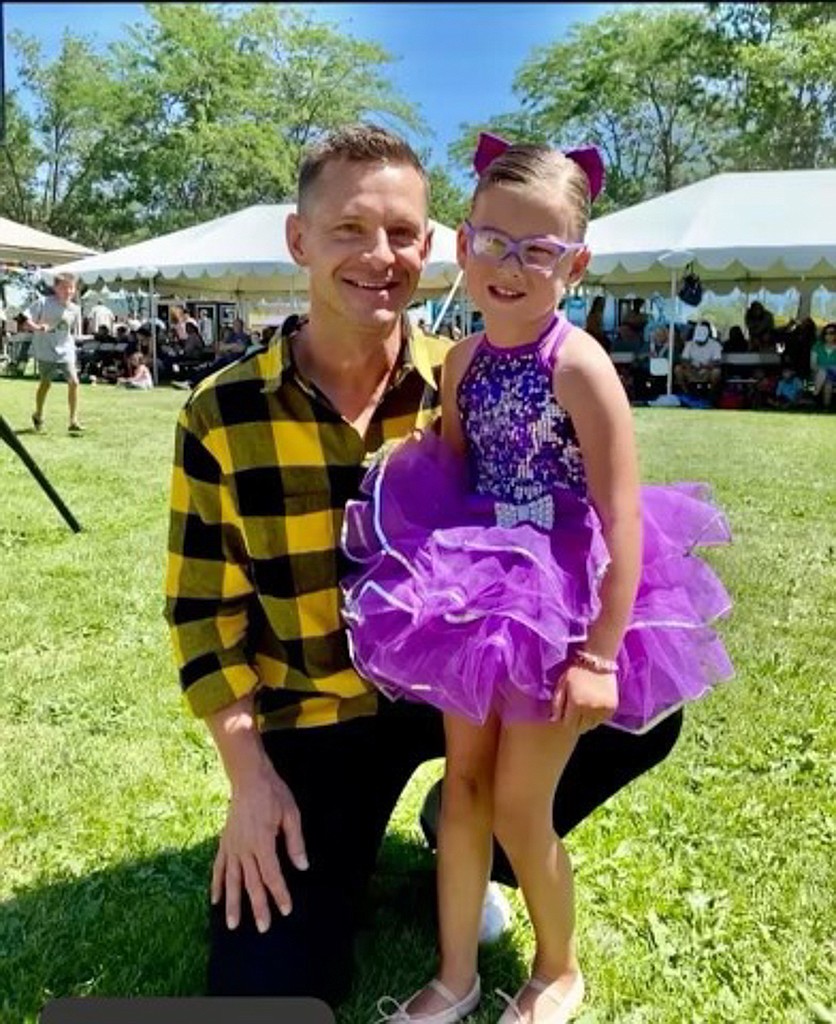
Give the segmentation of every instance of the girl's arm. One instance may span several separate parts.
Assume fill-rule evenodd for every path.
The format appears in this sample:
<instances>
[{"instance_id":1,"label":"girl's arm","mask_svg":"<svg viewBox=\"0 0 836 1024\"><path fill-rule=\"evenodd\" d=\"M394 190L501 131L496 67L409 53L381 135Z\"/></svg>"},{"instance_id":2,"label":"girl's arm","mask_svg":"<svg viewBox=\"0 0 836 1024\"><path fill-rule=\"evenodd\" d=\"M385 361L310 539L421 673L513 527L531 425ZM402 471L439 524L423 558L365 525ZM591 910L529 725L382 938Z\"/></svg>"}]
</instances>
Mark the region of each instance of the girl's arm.
<instances>
[{"instance_id":1,"label":"girl's arm","mask_svg":"<svg viewBox=\"0 0 836 1024\"><path fill-rule=\"evenodd\" d=\"M456 344L449 349L443 366L441 383L442 401L442 425L441 436L453 450L463 457L466 452L466 442L462 429L457 404L457 388L472 357L479 335L474 335Z\"/></svg>"},{"instance_id":2,"label":"girl's arm","mask_svg":"<svg viewBox=\"0 0 836 1024\"><path fill-rule=\"evenodd\" d=\"M576 331L574 345L565 344L566 351L555 377L556 398L570 415L576 430L584 462L591 499L600 519L611 562L601 587L601 612L590 629L585 649L607 660L615 659L631 615L640 576L642 538L638 462L631 409L622 385L609 358L588 336Z\"/></svg>"}]
</instances>

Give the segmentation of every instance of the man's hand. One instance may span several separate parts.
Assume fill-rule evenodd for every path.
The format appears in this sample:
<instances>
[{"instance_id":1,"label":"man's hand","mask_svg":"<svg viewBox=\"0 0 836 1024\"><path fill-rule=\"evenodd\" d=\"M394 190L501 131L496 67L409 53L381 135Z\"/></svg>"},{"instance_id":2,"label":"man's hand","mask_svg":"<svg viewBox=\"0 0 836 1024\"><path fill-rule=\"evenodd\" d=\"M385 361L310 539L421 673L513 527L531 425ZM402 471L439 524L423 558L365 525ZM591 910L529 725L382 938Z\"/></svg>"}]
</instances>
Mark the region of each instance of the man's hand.
<instances>
[{"instance_id":1,"label":"man's hand","mask_svg":"<svg viewBox=\"0 0 836 1024\"><path fill-rule=\"evenodd\" d=\"M553 721L561 721L576 728L579 734L591 730L610 718L618 707L618 691L616 675L593 672L579 665L570 665L557 681L553 698Z\"/></svg>"},{"instance_id":2,"label":"man's hand","mask_svg":"<svg viewBox=\"0 0 836 1024\"><path fill-rule=\"evenodd\" d=\"M291 791L265 758L258 768L234 781L227 818L213 868L211 891L212 904L217 904L225 892L227 926L234 930L240 921L242 883L249 897L258 930L264 933L270 926L271 920L267 892L271 894L283 916L292 911L292 902L276 853L276 835L282 832L290 860L298 870L305 870L308 866L299 811Z\"/></svg>"}]
</instances>

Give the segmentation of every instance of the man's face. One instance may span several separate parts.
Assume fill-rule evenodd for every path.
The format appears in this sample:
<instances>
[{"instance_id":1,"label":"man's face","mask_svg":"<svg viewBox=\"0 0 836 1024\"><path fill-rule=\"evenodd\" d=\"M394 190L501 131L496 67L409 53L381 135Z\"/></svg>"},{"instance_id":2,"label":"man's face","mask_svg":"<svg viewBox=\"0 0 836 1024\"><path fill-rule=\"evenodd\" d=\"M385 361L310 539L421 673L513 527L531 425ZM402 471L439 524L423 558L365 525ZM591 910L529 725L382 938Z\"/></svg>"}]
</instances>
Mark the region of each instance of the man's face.
<instances>
[{"instance_id":1,"label":"man's face","mask_svg":"<svg viewBox=\"0 0 836 1024\"><path fill-rule=\"evenodd\" d=\"M295 261L309 270L311 307L313 312L318 308L359 327L394 325L413 296L429 252L431 236L428 230L425 184L417 171L408 165L377 163L369 164L339 160L326 164L299 214L290 215L287 224L287 240Z\"/></svg>"}]
</instances>

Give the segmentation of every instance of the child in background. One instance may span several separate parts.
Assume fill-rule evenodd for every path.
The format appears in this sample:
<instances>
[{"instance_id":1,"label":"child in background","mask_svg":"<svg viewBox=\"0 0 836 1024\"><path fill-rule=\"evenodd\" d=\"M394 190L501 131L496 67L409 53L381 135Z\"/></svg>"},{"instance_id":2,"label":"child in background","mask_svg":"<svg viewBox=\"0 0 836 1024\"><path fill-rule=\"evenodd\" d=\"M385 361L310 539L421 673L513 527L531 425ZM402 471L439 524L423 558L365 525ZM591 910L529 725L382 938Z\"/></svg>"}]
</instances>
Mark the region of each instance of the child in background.
<instances>
[{"instance_id":1,"label":"child in background","mask_svg":"<svg viewBox=\"0 0 836 1024\"><path fill-rule=\"evenodd\" d=\"M781 376L776 386L774 399L772 403L775 408L793 408L797 407L804 393L805 387L804 381L796 374L792 367L788 366L783 368Z\"/></svg>"},{"instance_id":2,"label":"child in background","mask_svg":"<svg viewBox=\"0 0 836 1024\"><path fill-rule=\"evenodd\" d=\"M140 352L136 351L128 357L128 376L116 379L117 386L138 390L148 390L153 389L154 385L151 373Z\"/></svg>"},{"instance_id":3,"label":"child in background","mask_svg":"<svg viewBox=\"0 0 836 1024\"><path fill-rule=\"evenodd\" d=\"M364 480L365 499L347 503L343 537L345 552L363 567L344 582L345 609L355 666L389 696L430 702L445 713L446 759L438 853L440 964L436 978L405 1003L382 999L378 1009L388 1021L451 1024L473 1012L482 994L477 968L478 929L494 834L508 855L528 907L537 943L531 977L504 1011L500 1023L561 1024L575 1014L585 994L576 952L572 874L568 855L553 829L551 811L556 785L580 733L604 723L639 732L731 674L731 664L710 622L730 609L728 594L710 568L693 554L696 545L728 542L728 526L701 484L640 487L631 411L611 361L599 342L555 312L568 286L581 279L590 257L583 241L591 202L602 184L603 168L596 149L563 154L543 146L514 145L483 134L474 162L480 175L469 218L459 230L458 254L471 298L484 315L486 330L451 347L442 379L442 437L429 433L400 442L382 455Z\"/></svg>"}]
</instances>

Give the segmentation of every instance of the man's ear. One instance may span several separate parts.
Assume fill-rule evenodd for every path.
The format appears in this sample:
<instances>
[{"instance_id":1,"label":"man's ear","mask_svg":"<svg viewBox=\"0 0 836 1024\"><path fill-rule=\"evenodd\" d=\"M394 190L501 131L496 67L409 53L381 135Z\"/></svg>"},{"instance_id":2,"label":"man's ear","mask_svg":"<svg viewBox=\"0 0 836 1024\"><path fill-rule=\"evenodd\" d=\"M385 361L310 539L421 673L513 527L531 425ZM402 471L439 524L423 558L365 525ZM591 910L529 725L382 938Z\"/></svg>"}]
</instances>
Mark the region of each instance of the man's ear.
<instances>
[{"instance_id":1,"label":"man's ear","mask_svg":"<svg viewBox=\"0 0 836 1024\"><path fill-rule=\"evenodd\" d=\"M429 258L434 236L434 228L430 225L428 228L422 250L422 264L425 265Z\"/></svg>"},{"instance_id":2,"label":"man's ear","mask_svg":"<svg viewBox=\"0 0 836 1024\"><path fill-rule=\"evenodd\" d=\"M297 264L304 267L308 265L304 235L304 228L301 216L297 213L291 213L286 217L285 231L288 248L292 257Z\"/></svg>"}]
</instances>

